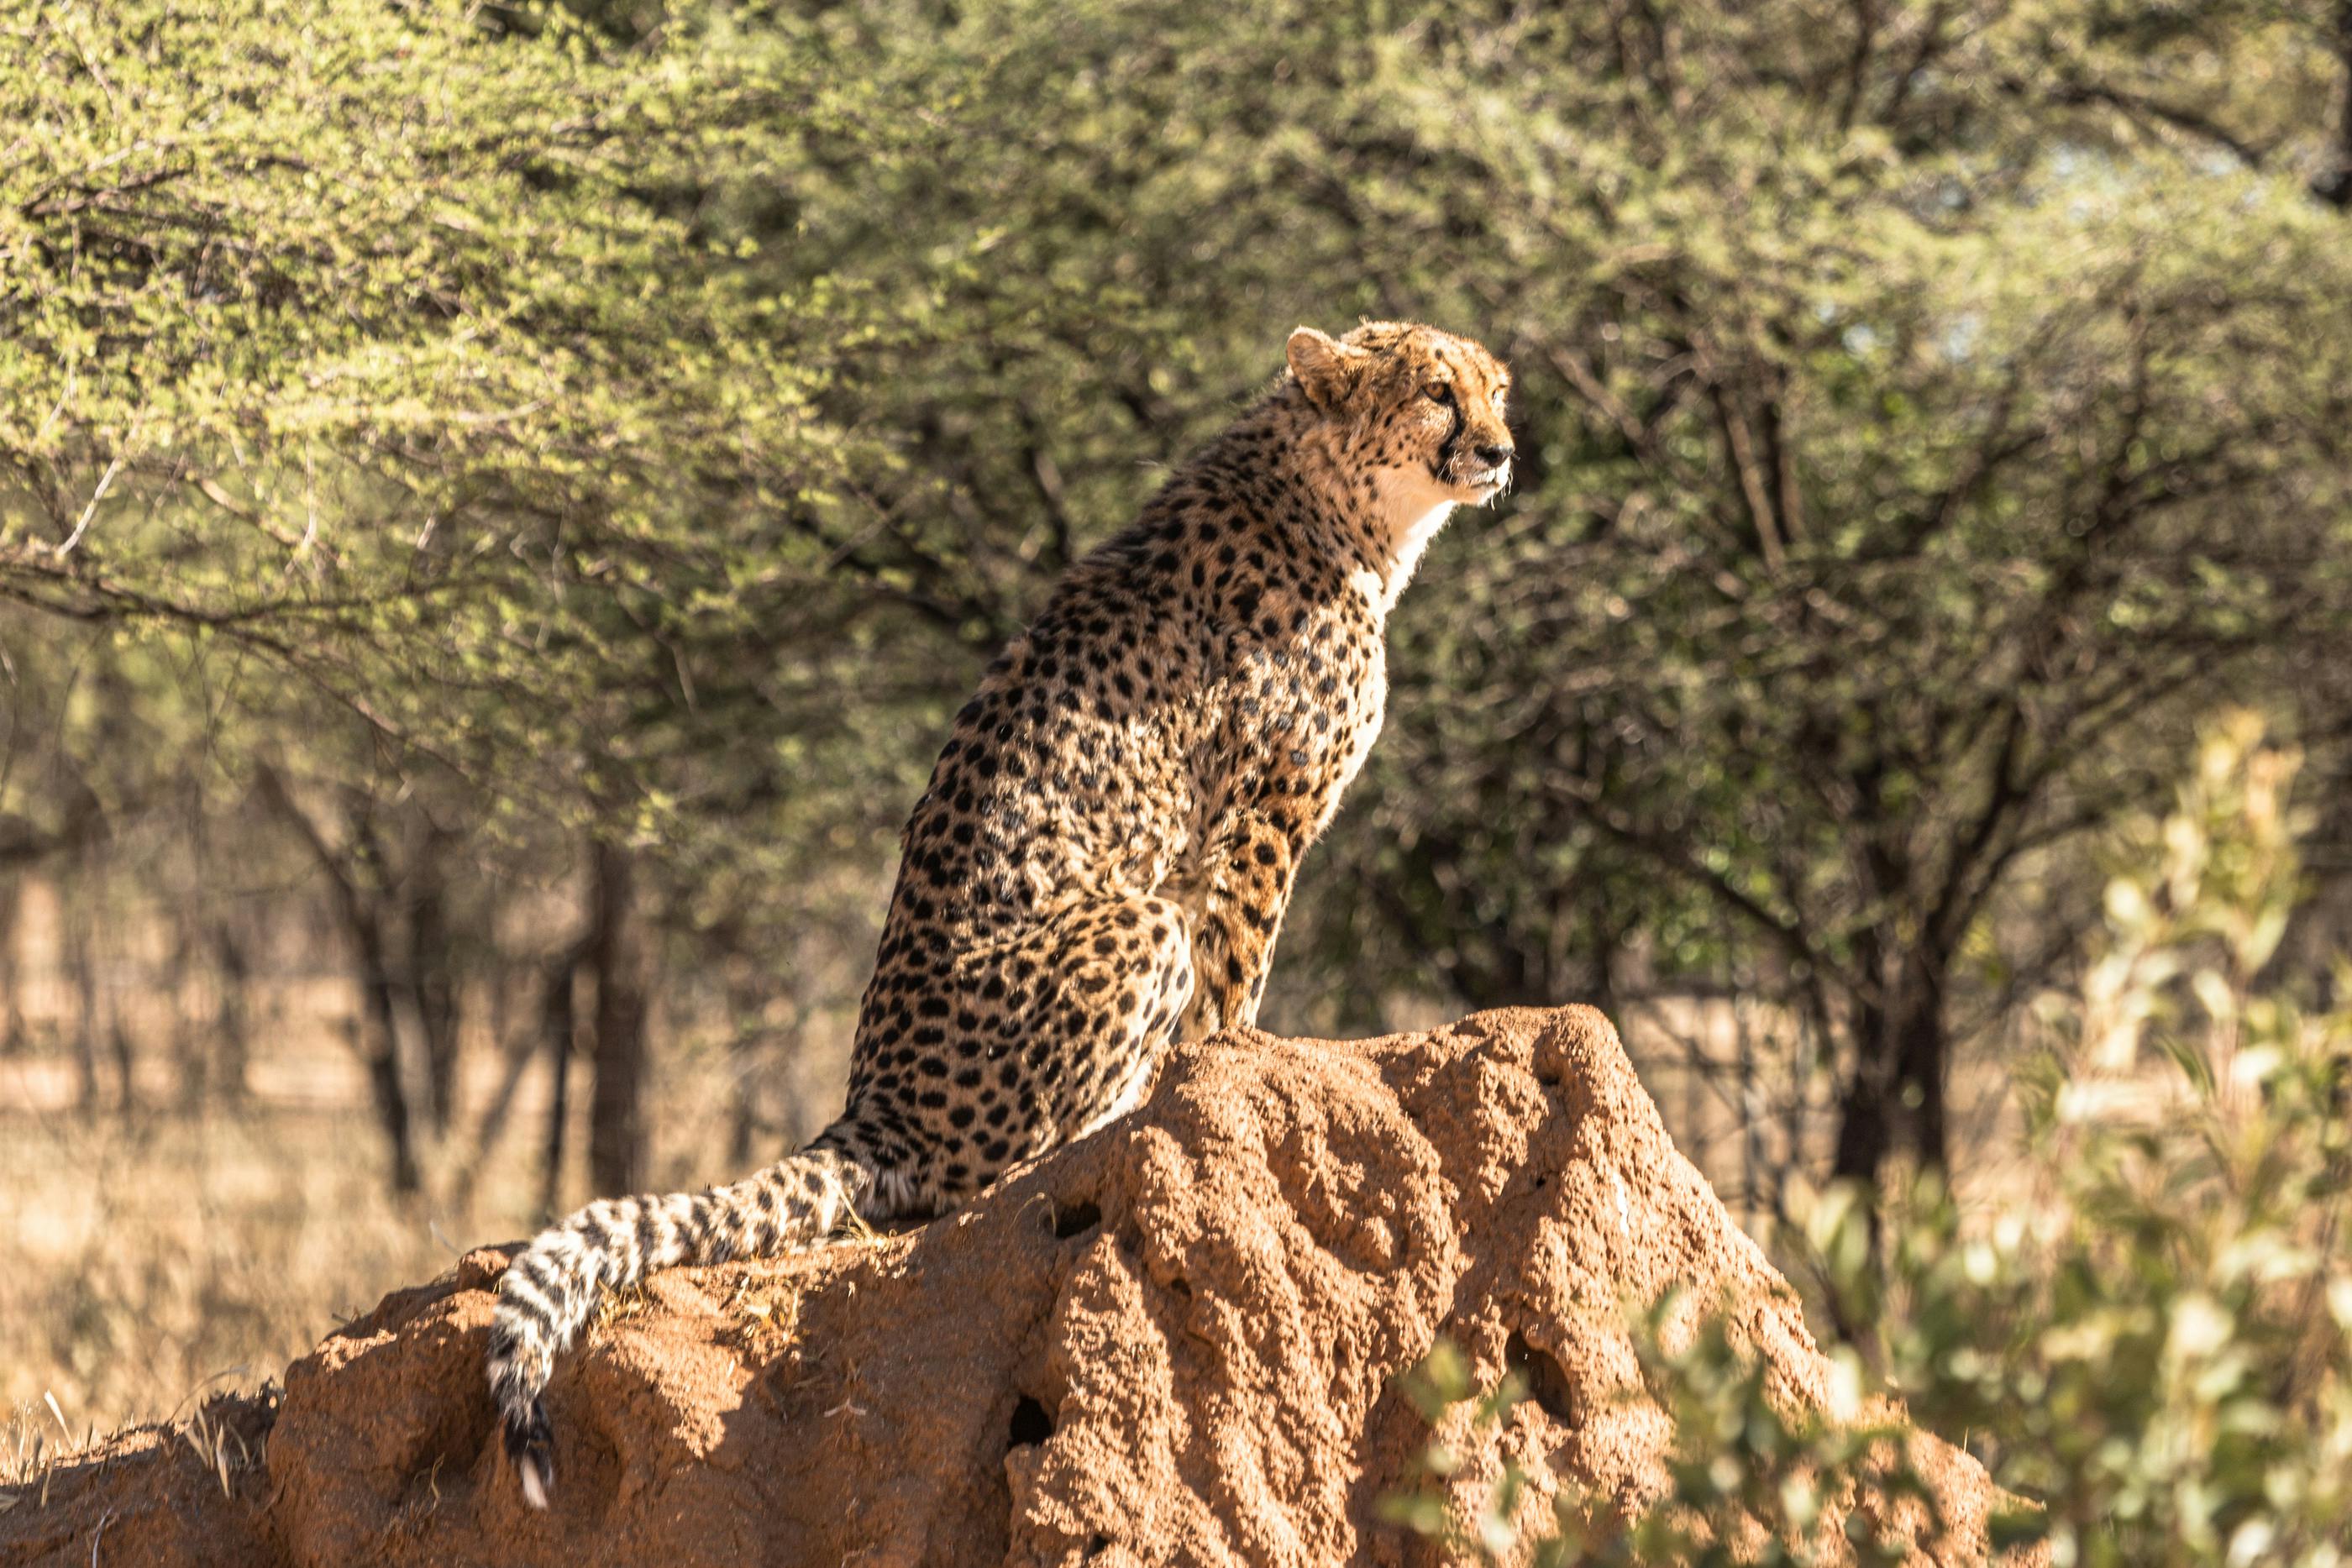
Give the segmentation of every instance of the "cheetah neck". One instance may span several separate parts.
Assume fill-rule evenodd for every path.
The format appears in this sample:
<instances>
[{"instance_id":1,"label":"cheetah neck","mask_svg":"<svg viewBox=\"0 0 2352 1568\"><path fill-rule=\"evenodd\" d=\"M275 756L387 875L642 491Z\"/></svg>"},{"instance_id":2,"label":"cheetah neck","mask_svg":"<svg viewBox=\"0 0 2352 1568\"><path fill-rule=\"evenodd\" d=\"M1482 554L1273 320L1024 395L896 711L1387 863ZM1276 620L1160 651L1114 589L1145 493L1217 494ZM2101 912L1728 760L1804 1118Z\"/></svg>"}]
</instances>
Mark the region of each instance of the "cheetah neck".
<instances>
[{"instance_id":1,"label":"cheetah neck","mask_svg":"<svg viewBox=\"0 0 2352 1568\"><path fill-rule=\"evenodd\" d=\"M1455 496L1424 470L1392 468L1377 469L1373 490L1376 514L1375 535L1382 543L1388 569L1381 576L1383 611L1391 610L1413 575L1425 550L1459 503Z\"/></svg>"},{"instance_id":2,"label":"cheetah neck","mask_svg":"<svg viewBox=\"0 0 2352 1568\"><path fill-rule=\"evenodd\" d=\"M1360 470L1348 481L1338 477L1347 467L1333 460L1331 476L1318 486L1332 514L1336 547L1351 581L1383 616L1393 609L1429 545L1458 505L1458 497L1424 471L1388 466L1374 468L1367 476Z\"/></svg>"},{"instance_id":3,"label":"cheetah neck","mask_svg":"<svg viewBox=\"0 0 2352 1568\"><path fill-rule=\"evenodd\" d=\"M1460 501L1460 497L1424 468L1396 465L1368 466L1351 447L1348 434L1324 422L1293 388L1286 388L1231 430L1221 444L1262 462L1270 455L1278 472L1306 495L1309 504L1305 542L1329 559L1383 618L1393 608L1429 545Z\"/></svg>"},{"instance_id":4,"label":"cheetah neck","mask_svg":"<svg viewBox=\"0 0 2352 1568\"><path fill-rule=\"evenodd\" d=\"M1328 559L1383 619L1391 612L1427 549L1462 497L1426 468L1367 465L1348 434L1313 410L1295 385L1284 385L1202 455L1202 467L1213 474L1272 465L1280 479L1306 497L1306 517L1291 525L1291 538Z\"/></svg>"}]
</instances>

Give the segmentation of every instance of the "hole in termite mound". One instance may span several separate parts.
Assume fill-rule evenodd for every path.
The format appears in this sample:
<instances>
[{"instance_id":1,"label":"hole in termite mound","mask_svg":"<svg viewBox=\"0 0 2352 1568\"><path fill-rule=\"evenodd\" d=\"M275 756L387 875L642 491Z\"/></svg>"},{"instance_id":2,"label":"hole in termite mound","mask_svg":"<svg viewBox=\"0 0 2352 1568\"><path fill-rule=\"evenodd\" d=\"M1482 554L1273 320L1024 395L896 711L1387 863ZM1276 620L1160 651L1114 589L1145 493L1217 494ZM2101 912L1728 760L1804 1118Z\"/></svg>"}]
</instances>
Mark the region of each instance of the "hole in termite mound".
<instances>
[{"instance_id":1,"label":"hole in termite mound","mask_svg":"<svg viewBox=\"0 0 2352 1568\"><path fill-rule=\"evenodd\" d=\"M1087 1201L1080 1201L1059 1209L1055 1218L1054 1234L1057 1239L1070 1239L1082 1236L1098 1227L1101 1222L1101 1211L1096 1204Z\"/></svg>"},{"instance_id":2,"label":"hole in termite mound","mask_svg":"<svg viewBox=\"0 0 2352 1568\"><path fill-rule=\"evenodd\" d=\"M1030 1396L1022 1395L1013 1407L1009 1424L1007 1449L1041 1444L1054 1434L1054 1419L1039 1401Z\"/></svg>"},{"instance_id":3,"label":"hole in termite mound","mask_svg":"<svg viewBox=\"0 0 2352 1568\"><path fill-rule=\"evenodd\" d=\"M1536 1405L1557 1421L1572 1429L1580 1426L1576 1393L1556 1357L1533 1346L1521 1333L1514 1331L1505 1347L1506 1368L1517 1375Z\"/></svg>"}]
</instances>

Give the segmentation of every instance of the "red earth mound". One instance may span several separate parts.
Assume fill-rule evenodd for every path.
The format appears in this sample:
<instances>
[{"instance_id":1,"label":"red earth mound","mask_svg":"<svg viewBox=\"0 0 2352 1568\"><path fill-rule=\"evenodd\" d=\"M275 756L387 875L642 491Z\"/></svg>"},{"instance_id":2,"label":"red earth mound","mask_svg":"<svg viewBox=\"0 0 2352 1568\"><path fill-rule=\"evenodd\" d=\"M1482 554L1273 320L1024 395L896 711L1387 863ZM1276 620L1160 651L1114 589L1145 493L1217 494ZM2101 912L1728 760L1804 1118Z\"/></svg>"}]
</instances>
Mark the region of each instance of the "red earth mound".
<instances>
[{"instance_id":1,"label":"red earth mound","mask_svg":"<svg viewBox=\"0 0 2352 1568\"><path fill-rule=\"evenodd\" d=\"M1430 1432L1397 1384L1444 1337L1491 1384L1516 1364L1537 1391L1499 1429L1448 1427L1465 1454L1450 1487L1466 1508L1512 1459L1538 1462L1625 1506L1657 1494L1667 1422L1643 1397L1623 1306L1681 1284L1731 1301L1730 1322L1794 1403L1825 1405L1829 1373L1789 1290L1672 1145L1605 1019L1588 1009L1487 1012L1433 1033L1340 1044L1235 1033L1177 1051L1139 1113L1012 1178L968 1210L900 1237L844 1241L799 1259L667 1273L617 1305L583 1349L562 1360L547 1401L560 1440L553 1511L529 1512L500 1453L480 1368L502 1249L476 1251L434 1283L395 1294L287 1370L282 1403L216 1406L206 1442L152 1432L127 1435L0 1512L0 1563L665 1564L1057 1565L1423 1563L1439 1551L1381 1519L1380 1500L1417 1485ZM1972 1459L1922 1438L1948 1533L1917 1545L1917 1561L1981 1560L1992 1488Z\"/></svg>"}]
</instances>

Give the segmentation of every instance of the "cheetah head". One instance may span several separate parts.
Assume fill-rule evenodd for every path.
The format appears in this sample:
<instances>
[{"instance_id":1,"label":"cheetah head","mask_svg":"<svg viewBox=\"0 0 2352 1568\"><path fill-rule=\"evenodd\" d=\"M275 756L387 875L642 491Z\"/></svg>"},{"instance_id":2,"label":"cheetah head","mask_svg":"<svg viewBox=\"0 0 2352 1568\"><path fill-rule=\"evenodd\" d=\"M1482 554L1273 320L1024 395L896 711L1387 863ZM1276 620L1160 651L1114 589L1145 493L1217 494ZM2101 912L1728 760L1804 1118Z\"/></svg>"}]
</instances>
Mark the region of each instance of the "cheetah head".
<instances>
[{"instance_id":1,"label":"cheetah head","mask_svg":"<svg viewBox=\"0 0 2352 1568\"><path fill-rule=\"evenodd\" d=\"M1416 323L1366 322L1338 340L1306 326L1292 332L1286 347L1289 373L1313 405L1339 424L1351 460L1391 476L1391 483L1427 491L1431 501L1483 502L1500 493L1509 483L1515 448L1506 418L1510 373L1496 357L1471 340Z\"/></svg>"}]
</instances>

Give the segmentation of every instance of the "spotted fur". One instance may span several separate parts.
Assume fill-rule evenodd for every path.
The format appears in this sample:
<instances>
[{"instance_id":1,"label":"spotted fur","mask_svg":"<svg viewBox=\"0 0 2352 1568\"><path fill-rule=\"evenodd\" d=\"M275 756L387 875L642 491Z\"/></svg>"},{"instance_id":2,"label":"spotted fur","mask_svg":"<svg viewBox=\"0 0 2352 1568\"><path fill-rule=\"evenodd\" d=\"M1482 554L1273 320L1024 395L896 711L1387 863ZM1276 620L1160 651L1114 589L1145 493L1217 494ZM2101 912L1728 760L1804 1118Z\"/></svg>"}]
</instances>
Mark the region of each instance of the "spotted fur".
<instances>
[{"instance_id":1,"label":"spotted fur","mask_svg":"<svg viewBox=\"0 0 2352 1568\"><path fill-rule=\"evenodd\" d=\"M1424 326L1378 322L1335 339L1305 328L1289 338L1286 371L1267 396L1187 463L1126 529L1070 570L1034 623L997 658L960 715L904 835L900 871L856 1030L846 1110L805 1149L738 1183L698 1193L598 1200L535 1239L501 1280L488 1352L489 1380L527 1499L543 1508L554 1481L552 1434L540 1399L556 1356L590 1320L600 1294L662 1268L807 1249L853 1213L875 1219L936 1213L965 1202L1012 1166L1099 1127L1139 1102L1169 1043L1254 1021L1299 860L1328 822L1381 727L1386 688L1383 622L1430 540L1456 504L1489 499L1507 484L1514 447L1505 422L1506 369L1476 343Z\"/></svg>"}]
</instances>

